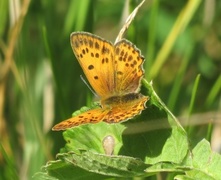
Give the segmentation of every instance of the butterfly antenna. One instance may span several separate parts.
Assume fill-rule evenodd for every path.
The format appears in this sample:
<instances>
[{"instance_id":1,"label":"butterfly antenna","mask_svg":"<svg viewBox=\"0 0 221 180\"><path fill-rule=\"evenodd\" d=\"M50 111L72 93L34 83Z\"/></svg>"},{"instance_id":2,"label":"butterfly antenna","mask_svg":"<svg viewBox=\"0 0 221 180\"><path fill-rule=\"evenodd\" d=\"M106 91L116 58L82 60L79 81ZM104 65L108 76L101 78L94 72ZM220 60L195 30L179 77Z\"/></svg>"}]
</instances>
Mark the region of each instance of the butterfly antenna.
<instances>
[{"instance_id":1,"label":"butterfly antenna","mask_svg":"<svg viewBox=\"0 0 221 180\"><path fill-rule=\"evenodd\" d=\"M84 83L94 95L94 96L98 97L98 96L95 92L90 86L87 81L86 81L82 75L80 75L81 80L84 82Z\"/></svg>"}]
</instances>

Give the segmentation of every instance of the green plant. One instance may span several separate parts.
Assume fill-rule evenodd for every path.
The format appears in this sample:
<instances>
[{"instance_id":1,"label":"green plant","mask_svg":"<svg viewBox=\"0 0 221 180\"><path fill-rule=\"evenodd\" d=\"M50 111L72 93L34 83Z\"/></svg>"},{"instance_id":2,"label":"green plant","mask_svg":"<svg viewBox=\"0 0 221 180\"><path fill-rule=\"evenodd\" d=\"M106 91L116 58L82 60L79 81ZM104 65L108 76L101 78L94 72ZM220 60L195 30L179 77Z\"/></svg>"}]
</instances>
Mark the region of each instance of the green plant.
<instances>
[{"instance_id":1,"label":"green plant","mask_svg":"<svg viewBox=\"0 0 221 180\"><path fill-rule=\"evenodd\" d=\"M220 155L210 150L215 138L213 134L218 125L220 105L220 45L219 36L220 2L215 2L210 7L205 1L197 0L185 2L177 1L154 0L143 5L127 32L126 38L141 49L146 61L144 66L146 79L142 83L142 93L151 97L144 112L135 119L122 124L106 124L86 125L67 130L62 134L66 142L64 147L61 133L51 132L51 126L70 116L74 109L78 109L83 105L91 106L92 97L90 92L80 80L79 76L82 72L71 50L69 43L69 36L72 31L85 31L92 32L113 41L122 25L118 26L120 19L125 19L122 12L132 11L137 5L136 1L92 1L88 0L80 1L32 1L26 0L20 1L20 6L13 5L9 6L8 0L1 0L0 5L0 132L0 179L29 179L34 175L35 179L51 179L72 177L82 179L89 177L96 179L115 178L134 178L138 176L142 179L219 179ZM101 143L108 134L115 138L114 156L106 155ZM52 161L61 147L57 160ZM39 168L48 161L41 172ZM177 119L181 122L182 126L178 123Z\"/></svg>"}]
</instances>

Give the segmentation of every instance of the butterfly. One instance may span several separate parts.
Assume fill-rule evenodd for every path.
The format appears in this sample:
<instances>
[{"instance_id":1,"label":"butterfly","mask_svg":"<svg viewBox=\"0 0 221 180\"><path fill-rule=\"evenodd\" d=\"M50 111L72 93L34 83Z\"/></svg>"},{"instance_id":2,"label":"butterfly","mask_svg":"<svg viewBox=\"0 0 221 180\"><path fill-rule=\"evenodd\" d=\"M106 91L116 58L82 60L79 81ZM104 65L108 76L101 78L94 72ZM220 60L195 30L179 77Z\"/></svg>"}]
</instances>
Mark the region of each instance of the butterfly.
<instances>
[{"instance_id":1,"label":"butterfly","mask_svg":"<svg viewBox=\"0 0 221 180\"><path fill-rule=\"evenodd\" d=\"M132 43L125 39L123 39L114 44L95 35L85 32L75 32L71 34L70 39L72 49L90 84L100 98L100 106L82 113L69 119L63 121L54 126L51 130L58 131L84 124L91 123L97 123L103 121L109 123L116 123L128 120L141 113L146 107L145 105L149 98L150 97L139 94L140 82L144 74L143 66L144 58L141 54L139 49L136 48Z\"/></svg>"}]
</instances>

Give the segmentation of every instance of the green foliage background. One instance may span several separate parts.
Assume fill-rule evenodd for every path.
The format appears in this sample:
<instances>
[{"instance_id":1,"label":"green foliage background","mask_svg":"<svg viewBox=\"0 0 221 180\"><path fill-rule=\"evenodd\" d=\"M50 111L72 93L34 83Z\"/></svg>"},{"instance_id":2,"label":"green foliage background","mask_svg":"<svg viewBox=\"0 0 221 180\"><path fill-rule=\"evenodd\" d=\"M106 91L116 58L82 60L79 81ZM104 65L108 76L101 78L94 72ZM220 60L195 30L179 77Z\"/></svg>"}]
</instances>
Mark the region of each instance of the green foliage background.
<instances>
[{"instance_id":1,"label":"green foliage background","mask_svg":"<svg viewBox=\"0 0 221 180\"><path fill-rule=\"evenodd\" d=\"M140 1L87 0L29 1L30 0L16 1L1 0L0 5L0 114L0 179L30 179L48 160L52 160L64 144L61 132L51 132L51 126L71 116L72 112L85 105L90 105L92 94L79 77L83 73L72 52L69 40L70 33L76 31L85 31L93 33L113 42L122 26L127 16L137 5ZM145 2L127 32L125 37L136 45L142 52L146 59L144 67L145 71L145 77L148 81L152 80L156 92L175 115L184 117L181 122L186 125L192 147L203 138L213 142L213 127L219 126L220 112L221 66L221 28L220 24L221 12L221 1L208 0L178 1L154 0ZM191 3L196 5L191 11ZM161 129L161 120L157 126ZM21 11L21 16L15 14Z\"/></svg>"}]
</instances>

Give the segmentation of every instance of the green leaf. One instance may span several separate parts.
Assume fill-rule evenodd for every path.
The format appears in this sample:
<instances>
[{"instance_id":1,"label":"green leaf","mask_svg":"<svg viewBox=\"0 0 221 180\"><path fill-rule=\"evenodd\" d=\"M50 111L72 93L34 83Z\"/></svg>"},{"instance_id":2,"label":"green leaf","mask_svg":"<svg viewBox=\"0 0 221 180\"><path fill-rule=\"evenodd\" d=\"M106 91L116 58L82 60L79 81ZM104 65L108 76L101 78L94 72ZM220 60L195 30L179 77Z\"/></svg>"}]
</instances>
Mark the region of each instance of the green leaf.
<instances>
[{"instance_id":1,"label":"green leaf","mask_svg":"<svg viewBox=\"0 0 221 180\"><path fill-rule=\"evenodd\" d=\"M37 174L36 172L32 178L35 180L58 180L58 179L47 174L49 173L46 172L38 172Z\"/></svg>"},{"instance_id":2,"label":"green leaf","mask_svg":"<svg viewBox=\"0 0 221 180\"><path fill-rule=\"evenodd\" d=\"M33 179L38 180L58 180L76 179L76 180L81 179L89 179L87 178L93 179L100 180L98 179L103 179L108 176L99 175L91 172L90 172L83 170L83 169L73 165L73 164L64 161L58 160L56 161L52 161L48 162L46 166L43 167L43 172L37 173L33 176Z\"/></svg>"},{"instance_id":3,"label":"green leaf","mask_svg":"<svg viewBox=\"0 0 221 180\"><path fill-rule=\"evenodd\" d=\"M213 180L217 180L221 179L221 158L220 154L213 152L212 151L209 142L204 139L202 141L198 143L196 147L194 148L192 152L188 157L186 164L189 164L191 169L191 170L188 171L187 170L185 175L183 175L183 177L193 179L200 179Z\"/></svg>"},{"instance_id":4,"label":"green leaf","mask_svg":"<svg viewBox=\"0 0 221 180\"><path fill-rule=\"evenodd\" d=\"M51 161L44 167L45 173L38 173L34 175L35 179L39 178L46 179L46 177L49 179L57 178L60 179L85 179L90 177L90 179L104 179L104 174L107 179L108 176L117 177L132 177L142 175L144 175L144 171L147 166L140 160L135 158L123 156L109 156L82 150L80 153L68 152L70 153L61 153L57 155L60 160L55 161Z\"/></svg>"},{"instance_id":5,"label":"green leaf","mask_svg":"<svg viewBox=\"0 0 221 180\"><path fill-rule=\"evenodd\" d=\"M171 134L167 139L163 147L161 152L158 156L154 157L146 157L145 162L151 163L151 164L159 162L167 161L173 163L181 163L187 154L188 147L187 138L180 129L176 128L173 128Z\"/></svg>"},{"instance_id":6,"label":"green leaf","mask_svg":"<svg viewBox=\"0 0 221 180\"><path fill-rule=\"evenodd\" d=\"M109 176L126 177L130 177L142 175L144 174L144 170L147 166L140 160L132 157L122 156L111 156L100 154L95 153L88 151L81 150L80 154L79 154L71 152L63 154L59 154L58 157L64 161L66 162L70 162L72 164L88 171Z\"/></svg>"},{"instance_id":7,"label":"green leaf","mask_svg":"<svg viewBox=\"0 0 221 180\"><path fill-rule=\"evenodd\" d=\"M125 149L124 155L126 153L138 158L144 159L145 164L153 164L146 171L148 174L156 172L165 171L172 171L176 172L179 171L183 171L182 168L187 169L190 166L182 165L184 160L188 153L189 147L187 135L185 131L174 116L165 105L157 95L152 86L152 84L147 82L148 81L143 80L143 84L149 92L150 97L150 101L147 110L144 111L141 116L142 118L151 119L162 119L161 123L164 122L164 129L157 129L150 132L143 132L138 134L134 134L128 135L127 139L122 139L124 140L124 144L123 148ZM142 127L147 127L143 121ZM167 164L164 162L168 162Z\"/></svg>"},{"instance_id":8,"label":"green leaf","mask_svg":"<svg viewBox=\"0 0 221 180\"><path fill-rule=\"evenodd\" d=\"M150 173L165 172L177 172L181 173L185 171L183 170L189 170L189 167L186 167L182 165L172 164L174 163L163 162L159 162L161 163L158 163L149 167L145 170L145 172Z\"/></svg>"},{"instance_id":9,"label":"green leaf","mask_svg":"<svg viewBox=\"0 0 221 180\"><path fill-rule=\"evenodd\" d=\"M98 153L105 154L105 151L103 147L103 141L107 136L111 136L114 140L114 154L118 154L119 151L123 144L122 143L122 136L121 138L122 133L125 128L125 126L121 124L109 124L102 122L101 123L95 124L88 124L66 130L63 134L64 138L67 143L64 149L62 149L62 152L67 152L71 151L78 152L82 149L86 150L90 150Z\"/></svg>"}]
</instances>

